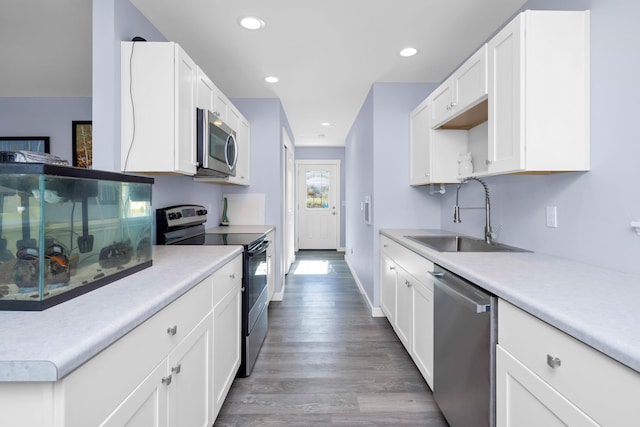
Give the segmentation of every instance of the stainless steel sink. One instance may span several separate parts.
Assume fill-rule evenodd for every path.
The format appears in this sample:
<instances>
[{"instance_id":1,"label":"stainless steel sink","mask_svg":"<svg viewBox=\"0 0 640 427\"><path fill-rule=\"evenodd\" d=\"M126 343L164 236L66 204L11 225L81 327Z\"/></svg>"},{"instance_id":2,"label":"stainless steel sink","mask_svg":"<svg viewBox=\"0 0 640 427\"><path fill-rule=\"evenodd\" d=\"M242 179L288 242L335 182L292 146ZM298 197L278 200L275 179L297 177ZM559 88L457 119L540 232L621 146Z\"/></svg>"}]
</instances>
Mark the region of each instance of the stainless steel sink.
<instances>
[{"instance_id":1,"label":"stainless steel sink","mask_svg":"<svg viewBox=\"0 0 640 427\"><path fill-rule=\"evenodd\" d=\"M489 244L482 240L463 236L449 235L440 235L426 236L403 236L435 250L442 252L529 252L526 250L493 242Z\"/></svg>"}]
</instances>

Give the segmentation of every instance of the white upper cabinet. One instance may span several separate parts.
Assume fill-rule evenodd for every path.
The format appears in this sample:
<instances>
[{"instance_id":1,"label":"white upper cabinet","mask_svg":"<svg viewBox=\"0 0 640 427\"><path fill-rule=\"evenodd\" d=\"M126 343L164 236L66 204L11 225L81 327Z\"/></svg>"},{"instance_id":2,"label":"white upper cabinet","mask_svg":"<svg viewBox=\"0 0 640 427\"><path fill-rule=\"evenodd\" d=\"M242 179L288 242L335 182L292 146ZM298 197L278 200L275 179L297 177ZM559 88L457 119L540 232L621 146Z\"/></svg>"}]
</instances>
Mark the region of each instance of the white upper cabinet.
<instances>
[{"instance_id":1,"label":"white upper cabinet","mask_svg":"<svg viewBox=\"0 0 640 427\"><path fill-rule=\"evenodd\" d=\"M489 117L488 174L519 172L578 171L589 170L589 11L526 11L519 15L489 42Z\"/></svg>"},{"instance_id":2,"label":"white upper cabinet","mask_svg":"<svg viewBox=\"0 0 640 427\"><path fill-rule=\"evenodd\" d=\"M461 66L441 85L433 92L432 127L436 128L441 127L453 129L467 129L481 122L486 120L486 107L479 109L479 113L472 109L487 98L487 46L484 45ZM456 117L455 121L449 122L452 117Z\"/></svg>"},{"instance_id":3,"label":"white upper cabinet","mask_svg":"<svg viewBox=\"0 0 640 427\"><path fill-rule=\"evenodd\" d=\"M411 185L456 182L467 176L483 176L513 173L544 173L589 170L589 127L590 117L589 94L589 11L527 11L520 14L472 56L411 113ZM472 172L458 172L458 161L462 153L472 156Z\"/></svg>"},{"instance_id":4,"label":"white upper cabinet","mask_svg":"<svg viewBox=\"0 0 640 427\"><path fill-rule=\"evenodd\" d=\"M204 72L199 66L197 69L197 108L213 111L215 103L216 95L218 89L208 76Z\"/></svg>"},{"instance_id":5,"label":"white upper cabinet","mask_svg":"<svg viewBox=\"0 0 640 427\"><path fill-rule=\"evenodd\" d=\"M413 110L410 116L410 185L422 185L434 183L457 183L457 166L455 159L462 153L467 152L467 139L466 134L457 131L447 130L433 130L431 124L431 111L434 107L434 99L429 97ZM442 161L448 158L452 161Z\"/></svg>"},{"instance_id":6,"label":"white upper cabinet","mask_svg":"<svg viewBox=\"0 0 640 427\"><path fill-rule=\"evenodd\" d=\"M121 162L121 170L125 172L155 172L194 175L196 171L196 92L197 66L178 44L171 42L123 42L121 51L122 55L122 68L121 101L122 105Z\"/></svg>"}]
</instances>

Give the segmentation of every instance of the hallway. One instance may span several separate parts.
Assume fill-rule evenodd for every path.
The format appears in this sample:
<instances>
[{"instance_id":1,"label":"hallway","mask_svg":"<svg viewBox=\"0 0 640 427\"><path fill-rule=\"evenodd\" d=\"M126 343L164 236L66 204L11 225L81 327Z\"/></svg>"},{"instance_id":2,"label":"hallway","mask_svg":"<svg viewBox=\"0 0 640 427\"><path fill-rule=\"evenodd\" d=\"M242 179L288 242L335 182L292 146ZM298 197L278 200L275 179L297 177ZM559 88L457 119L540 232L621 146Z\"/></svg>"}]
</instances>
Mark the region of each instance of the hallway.
<instances>
[{"instance_id":1,"label":"hallway","mask_svg":"<svg viewBox=\"0 0 640 427\"><path fill-rule=\"evenodd\" d=\"M385 318L372 318L346 264L343 253L332 251L300 251L287 277L284 300L280 302L271 302L269 309L269 331L251 377L236 379L214 426L447 426L434 401L430 390Z\"/></svg>"}]
</instances>

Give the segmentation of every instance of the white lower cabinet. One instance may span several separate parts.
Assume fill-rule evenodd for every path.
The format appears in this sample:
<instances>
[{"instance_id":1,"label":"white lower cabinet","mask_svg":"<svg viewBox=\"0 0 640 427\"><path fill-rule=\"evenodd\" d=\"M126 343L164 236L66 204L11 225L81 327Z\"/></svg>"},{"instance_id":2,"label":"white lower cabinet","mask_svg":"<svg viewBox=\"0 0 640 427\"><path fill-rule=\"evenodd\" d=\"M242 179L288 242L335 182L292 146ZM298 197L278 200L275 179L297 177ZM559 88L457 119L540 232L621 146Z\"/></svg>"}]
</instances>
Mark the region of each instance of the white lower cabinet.
<instances>
[{"instance_id":1,"label":"white lower cabinet","mask_svg":"<svg viewBox=\"0 0 640 427\"><path fill-rule=\"evenodd\" d=\"M394 328L398 337L408 352L411 353L411 331L413 320L413 280L402 268L397 268L396 302L397 306L396 317Z\"/></svg>"},{"instance_id":2,"label":"white lower cabinet","mask_svg":"<svg viewBox=\"0 0 640 427\"><path fill-rule=\"evenodd\" d=\"M166 375L166 364L160 364L145 379L118 407L101 425L103 427L168 427L166 414L167 408L167 388L162 381Z\"/></svg>"},{"instance_id":3,"label":"white lower cabinet","mask_svg":"<svg viewBox=\"0 0 640 427\"><path fill-rule=\"evenodd\" d=\"M428 260L384 236L380 235L380 305L397 335L430 387L433 388L433 283L428 272L433 271L433 264Z\"/></svg>"},{"instance_id":4,"label":"white lower cabinet","mask_svg":"<svg viewBox=\"0 0 640 427\"><path fill-rule=\"evenodd\" d=\"M214 423L210 404L212 392L211 358L212 315L210 314L171 352L167 359L160 363L152 372L118 407L101 425L102 427L132 426L200 426L205 427Z\"/></svg>"},{"instance_id":5,"label":"white lower cabinet","mask_svg":"<svg viewBox=\"0 0 640 427\"><path fill-rule=\"evenodd\" d=\"M0 415L0 424L15 427L83 427L88 426L169 427L212 426L240 366L241 338L242 255L238 255L194 287L59 381L42 383L0 383L0 399L3 411Z\"/></svg>"},{"instance_id":6,"label":"white lower cabinet","mask_svg":"<svg viewBox=\"0 0 640 427\"><path fill-rule=\"evenodd\" d=\"M268 233L266 239L270 242L266 252L267 260L267 275L268 297L268 301L271 301L274 295L275 291L275 233L273 230Z\"/></svg>"},{"instance_id":7,"label":"white lower cabinet","mask_svg":"<svg viewBox=\"0 0 640 427\"><path fill-rule=\"evenodd\" d=\"M241 307L242 301L241 280L238 276L239 282L214 306L213 313L213 391L214 419L217 417L235 377L241 362Z\"/></svg>"},{"instance_id":8,"label":"white lower cabinet","mask_svg":"<svg viewBox=\"0 0 640 427\"><path fill-rule=\"evenodd\" d=\"M416 365L422 374L429 386L433 388L433 360L434 338L434 312L433 283L431 282L427 285L417 281L413 287L413 297L411 339L412 344L411 355Z\"/></svg>"},{"instance_id":9,"label":"white lower cabinet","mask_svg":"<svg viewBox=\"0 0 640 427\"><path fill-rule=\"evenodd\" d=\"M393 261L382 253L380 255L380 306L392 326L395 324L396 302L396 266Z\"/></svg>"},{"instance_id":10,"label":"white lower cabinet","mask_svg":"<svg viewBox=\"0 0 640 427\"><path fill-rule=\"evenodd\" d=\"M496 372L496 415L498 427L559 426L635 426L640 422L640 406L637 401L640 394L640 374L546 323L500 299L498 310L499 321Z\"/></svg>"}]
</instances>

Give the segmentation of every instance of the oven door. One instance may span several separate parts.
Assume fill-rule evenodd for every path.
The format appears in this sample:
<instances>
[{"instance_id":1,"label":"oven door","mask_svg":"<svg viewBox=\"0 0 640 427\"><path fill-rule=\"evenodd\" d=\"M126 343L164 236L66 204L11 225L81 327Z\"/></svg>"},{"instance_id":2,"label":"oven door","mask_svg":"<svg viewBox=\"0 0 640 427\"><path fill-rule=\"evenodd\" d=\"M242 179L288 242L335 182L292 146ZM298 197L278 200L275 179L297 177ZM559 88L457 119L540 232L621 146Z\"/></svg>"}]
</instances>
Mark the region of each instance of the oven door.
<instances>
[{"instance_id":1,"label":"oven door","mask_svg":"<svg viewBox=\"0 0 640 427\"><path fill-rule=\"evenodd\" d=\"M244 334L248 336L260 315L264 307L265 303L258 304L262 293L266 290L267 284L267 261L266 252L269 245L269 240L260 240L246 248L245 297L247 303L245 306L248 311L248 320Z\"/></svg>"}]
</instances>

